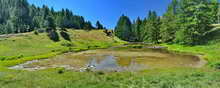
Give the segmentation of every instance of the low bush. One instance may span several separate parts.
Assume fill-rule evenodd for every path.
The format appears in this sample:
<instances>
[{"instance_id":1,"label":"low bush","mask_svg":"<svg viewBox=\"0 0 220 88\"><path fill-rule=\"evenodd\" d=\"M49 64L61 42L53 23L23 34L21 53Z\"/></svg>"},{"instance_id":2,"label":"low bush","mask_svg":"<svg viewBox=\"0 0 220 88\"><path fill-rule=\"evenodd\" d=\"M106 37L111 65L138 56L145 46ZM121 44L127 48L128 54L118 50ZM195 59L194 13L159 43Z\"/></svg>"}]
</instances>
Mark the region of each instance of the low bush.
<instances>
[{"instance_id":1,"label":"low bush","mask_svg":"<svg viewBox=\"0 0 220 88\"><path fill-rule=\"evenodd\" d=\"M216 69L220 69L220 62L213 62L215 63L211 63L210 66Z\"/></svg>"},{"instance_id":2,"label":"low bush","mask_svg":"<svg viewBox=\"0 0 220 88\"><path fill-rule=\"evenodd\" d=\"M39 35L38 31L35 30L34 33L35 35Z\"/></svg>"}]
</instances>

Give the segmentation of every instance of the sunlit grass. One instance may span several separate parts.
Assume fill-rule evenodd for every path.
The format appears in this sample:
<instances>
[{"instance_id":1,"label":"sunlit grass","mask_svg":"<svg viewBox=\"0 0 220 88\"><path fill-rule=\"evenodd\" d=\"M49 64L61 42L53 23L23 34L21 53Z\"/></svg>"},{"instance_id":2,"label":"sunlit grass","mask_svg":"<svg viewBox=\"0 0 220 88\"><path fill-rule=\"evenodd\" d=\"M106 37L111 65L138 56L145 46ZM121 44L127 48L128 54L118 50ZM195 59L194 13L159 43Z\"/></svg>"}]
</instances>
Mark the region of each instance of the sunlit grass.
<instances>
[{"instance_id":1,"label":"sunlit grass","mask_svg":"<svg viewBox=\"0 0 220 88\"><path fill-rule=\"evenodd\" d=\"M218 88L220 85L219 79L220 77L220 73L218 72L211 72L207 70L189 69L173 69L161 70L161 69L135 73L133 72L110 73L94 72L74 72L65 70L61 68L58 68L54 69L50 69L32 72L20 71L4 71L0 76L0 83L1 87L6 88L61 88L114 88Z\"/></svg>"},{"instance_id":2,"label":"sunlit grass","mask_svg":"<svg viewBox=\"0 0 220 88\"><path fill-rule=\"evenodd\" d=\"M109 37L101 30L88 31L80 30L70 30L72 29L68 30L69 36L70 34L71 41L64 40L61 36L59 42L55 42L49 39L46 33L42 33L38 35L34 35L34 33L30 33L26 35L22 36L16 36L8 38L1 39L0 44L0 65L7 66L11 66L13 65L22 63L26 61L38 59L45 59L51 57L67 52L76 52L90 49L107 48L111 46L118 45L126 43L122 41L113 37Z\"/></svg>"},{"instance_id":3,"label":"sunlit grass","mask_svg":"<svg viewBox=\"0 0 220 88\"><path fill-rule=\"evenodd\" d=\"M191 46L187 46L175 44L170 45L166 44L161 44L164 46L168 47L169 51L170 50L181 52L186 52L190 53L203 55L203 59L207 60L208 61L208 65L210 65L210 66L214 64L220 63L220 53L219 55L220 49L220 43L216 43L212 44L203 45Z\"/></svg>"},{"instance_id":4,"label":"sunlit grass","mask_svg":"<svg viewBox=\"0 0 220 88\"><path fill-rule=\"evenodd\" d=\"M37 71L23 71L11 70L7 69L7 66L11 66L13 65L22 63L26 61L38 59L43 59L55 56L56 55L71 51L76 52L90 49L105 48L112 46L119 45L126 43L115 37L114 38L108 37L101 31L84 31L82 30L74 31L68 30L72 41L70 42L65 40L61 38L61 41L57 42L54 42L49 39L46 34L34 35L32 32L28 35L23 36L0 39L0 54L2 61L0 61L0 87L5 88L218 88L220 85L220 72L211 68L203 67L205 68L177 68L161 69L147 70L139 72L118 72L114 73L96 72L79 72L69 71L62 68L50 69L43 70ZM162 44L163 46L167 46L169 50L192 53L197 54L202 54L207 61L209 65L219 62L220 56L219 51L220 53L220 43L214 43L208 45L192 46L172 45Z\"/></svg>"}]
</instances>

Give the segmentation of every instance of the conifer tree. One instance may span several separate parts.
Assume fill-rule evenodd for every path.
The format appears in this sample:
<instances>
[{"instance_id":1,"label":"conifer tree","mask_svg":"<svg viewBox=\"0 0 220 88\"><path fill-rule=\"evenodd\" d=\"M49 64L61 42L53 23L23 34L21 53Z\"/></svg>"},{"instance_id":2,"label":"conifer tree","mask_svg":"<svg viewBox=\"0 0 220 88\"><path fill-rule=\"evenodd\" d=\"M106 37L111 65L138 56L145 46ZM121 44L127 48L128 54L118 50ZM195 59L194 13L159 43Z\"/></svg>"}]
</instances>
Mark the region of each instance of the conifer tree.
<instances>
[{"instance_id":1,"label":"conifer tree","mask_svg":"<svg viewBox=\"0 0 220 88\"><path fill-rule=\"evenodd\" d=\"M103 25L98 21L96 23L96 28L99 29L104 29Z\"/></svg>"},{"instance_id":2,"label":"conifer tree","mask_svg":"<svg viewBox=\"0 0 220 88\"><path fill-rule=\"evenodd\" d=\"M211 16L206 14L210 12L210 8L207 1L205 0L181 0L180 3L180 13L178 18L181 24L180 26L180 30L177 31L176 36L176 42L181 44L194 45L200 44L204 42L205 40L205 35L207 31L211 30L210 24L212 23Z\"/></svg>"},{"instance_id":3,"label":"conifer tree","mask_svg":"<svg viewBox=\"0 0 220 88\"><path fill-rule=\"evenodd\" d=\"M115 35L117 36L123 40L130 41L132 41L132 39L131 39L133 35L132 34L132 26L131 28L132 24L130 20L127 16L122 15L119 19L119 20L115 29Z\"/></svg>"},{"instance_id":4,"label":"conifer tree","mask_svg":"<svg viewBox=\"0 0 220 88\"><path fill-rule=\"evenodd\" d=\"M178 29L179 29L178 26L178 22L177 18L178 12L178 4L177 0L173 0L171 4L168 6L168 10L167 11L164 15L161 20L161 23L160 34L162 42L168 43L172 43L173 42L175 38L175 34Z\"/></svg>"}]
</instances>

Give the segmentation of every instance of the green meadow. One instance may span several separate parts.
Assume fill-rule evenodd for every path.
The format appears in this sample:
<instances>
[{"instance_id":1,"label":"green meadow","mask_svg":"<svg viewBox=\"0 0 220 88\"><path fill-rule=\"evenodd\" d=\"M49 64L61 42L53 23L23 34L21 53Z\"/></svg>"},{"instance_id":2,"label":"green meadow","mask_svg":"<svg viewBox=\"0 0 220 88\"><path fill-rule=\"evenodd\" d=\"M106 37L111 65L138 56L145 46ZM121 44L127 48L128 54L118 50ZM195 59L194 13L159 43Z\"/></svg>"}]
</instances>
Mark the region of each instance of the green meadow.
<instances>
[{"instance_id":1,"label":"green meadow","mask_svg":"<svg viewBox=\"0 0 220 88\"><path fill-rule=\"evenodd\" d=\"M6 67L13 66L17 64L23 63L27 61L38 59L46 59L67 52L78 52L88 50L101 48L105 48L122 45L127 43L115 37L109 37L101 30L88 31L78 30L67 30L71 38L71 41L67 41L60 37L60 42L54 42L48 38L45 33L41 33L38 35L31 33L21 36L14 36L7 38L3 38L0 42L1 48L0 52L1 56L0 66L0 82L1 88L218 88L220 85L220 72L211 66L216 66L219 64L215 64L219 61L219 56L217 52L220 51L219 46L218 48L219 43L215 43L207 45L196 46L188 47L190 46L174 45L162 44L162 46L166 46L170 50L181 52L185 52L204 55L204 59L208 61L208 65L201 68L176 68L158 69L146 70L138 72L77 72L60 68L48 69L36 71L11 70Z\"/></svg>"},{"instance_id":2,"label":"green meadow","mask_svg":"<svg viewBox=\"0 0 220 88\"><path fill-rule=\"evenodd\" d=\"M123 0L111 0L107 1L101 0L61 0L45 0L0 0L0 88L220 88L220 7L219 0L138 0L129 1Z\"/></svg>"}]
</instances>

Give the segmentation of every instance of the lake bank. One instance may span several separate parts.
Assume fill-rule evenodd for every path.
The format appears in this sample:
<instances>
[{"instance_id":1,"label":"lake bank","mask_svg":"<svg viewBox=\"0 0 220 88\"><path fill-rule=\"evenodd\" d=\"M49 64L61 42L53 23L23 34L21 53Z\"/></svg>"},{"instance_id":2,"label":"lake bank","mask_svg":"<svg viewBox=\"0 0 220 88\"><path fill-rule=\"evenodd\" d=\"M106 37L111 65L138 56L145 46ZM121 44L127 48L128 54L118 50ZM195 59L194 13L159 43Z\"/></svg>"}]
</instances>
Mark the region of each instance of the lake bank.
<instances>
[{"instance_id":1,"label":"lake bank","mask_svg":"<svg viewBox=\"0 0 220 88\"><path fill-rule=\"evenodd\" d=\"M155 45L142 45L142 47L139 46L141 45L134 44L136 45L130 44L128 45L127 45L115 47L104 49L100 49L84 51L76 53L71 53L71 52L60 55L57 56L49 59L41 60L37 60L29 61L25 63L10 67L11 68L9 69L34 71L39 70L53 68L64 68L69 70L78 71L82 72L83 70L100 71L109 71L113 72L130 71L140 71L150 69L178 68L182 67L189 68L199 68L205 65L207 63L201 57L197 56L193 56L192 54L171 52L164 48L151 48L154 47L158 47Z\"/></svg>"},{"instance_id":2,"label":"lake bank","mask_svg":"<svg viewBox=\"0 0 220 88\"><path fill-rule=\"evenodd\" d=\"M217 43L203 45L191 46L187 46L175 44L170 44L172 45L166 44L162 44L160 45L164 46L168 48L168 50L179 52L191 53L193 54L202 56L203 59L207 61L207 66L210 67L217 68L217 70L220 65L220 56L219 51L220 53L220 44L219 42L215 42Z\"/></svg>"}]
</instances>

